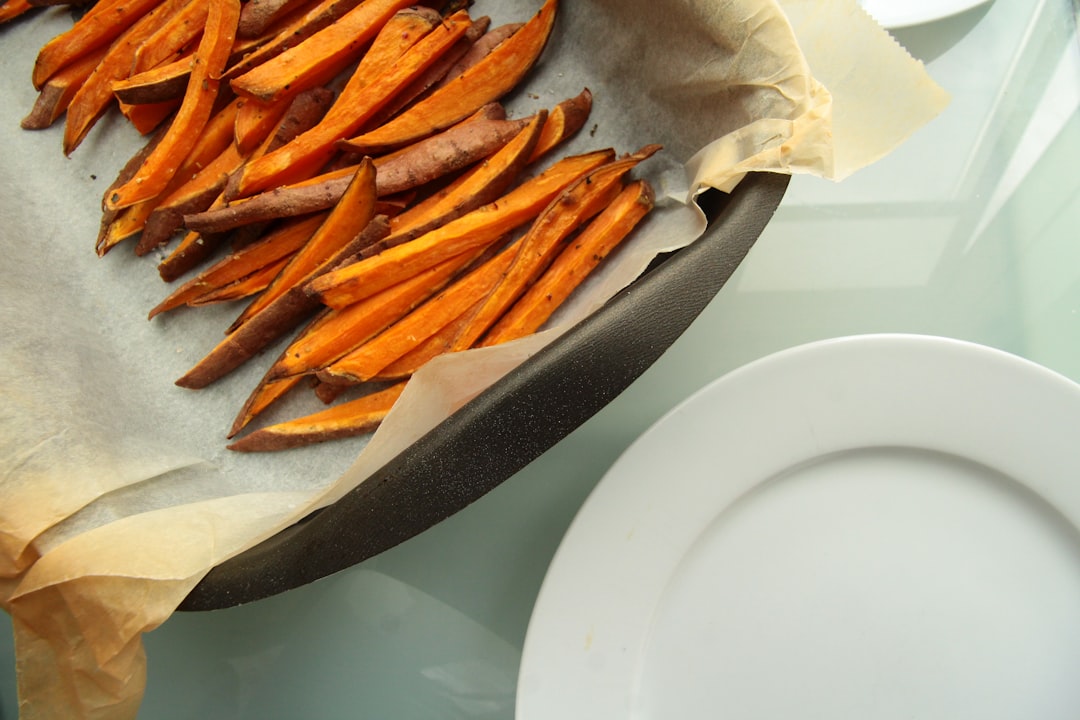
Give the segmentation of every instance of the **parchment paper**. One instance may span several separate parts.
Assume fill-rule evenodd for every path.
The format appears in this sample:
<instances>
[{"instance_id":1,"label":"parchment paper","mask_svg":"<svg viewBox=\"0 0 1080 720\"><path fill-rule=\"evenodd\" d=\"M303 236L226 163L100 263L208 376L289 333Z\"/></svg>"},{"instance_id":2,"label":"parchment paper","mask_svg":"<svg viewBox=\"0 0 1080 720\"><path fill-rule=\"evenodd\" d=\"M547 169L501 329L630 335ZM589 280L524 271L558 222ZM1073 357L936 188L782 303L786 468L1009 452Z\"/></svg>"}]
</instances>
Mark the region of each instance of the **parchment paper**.
<instances>
[{"instance_id":1,"label":"parchment paper","mask_svg":"<svg viewBox=\"0 0 1080 720\"><path fill-rule=\"evenodd\" d=\"M624 153L657 141L666 149L641 169L657 188L661 206L635 238L562 312L554 329L506 346L441 358L419 375L374 437L279 453L240 456L224 449L224 432L275 350L203 392L182 391L172 383L212 347L239 310L231 305L175 312L147 322L145 313L167 293L154 268L159 257L136 258L120 247L102 260L93 253L102 191L142 141L124 122L110 115L69 159L60 151L60 127L30 134L17 126L35 100L29 74L38 48L71 24L65 10L50 10L0 29L7 72L0 75L0 136L5 139L0 177L0 393L0 602L14 619L22 717L134 718L144 689L145 663L140 634L162 623L207 570L351 489L396 453L638 275L655 253L688 244L705 228L702 216L688 200L703 186L730 190L748 170L814 174L839 180L887 153L943 108L948 98L913 60L849 0L716 0L565 0L543 60L508 105L515 116L549 106L588 87L595 93L590 128L564 149L569 153L611 146ZM473 15L490 14L496 23L526 19L540 6L538 0L476 1ZM300 398L271 414L266 423L316 409L316 401Z\"/></svg>"}]
</instances>

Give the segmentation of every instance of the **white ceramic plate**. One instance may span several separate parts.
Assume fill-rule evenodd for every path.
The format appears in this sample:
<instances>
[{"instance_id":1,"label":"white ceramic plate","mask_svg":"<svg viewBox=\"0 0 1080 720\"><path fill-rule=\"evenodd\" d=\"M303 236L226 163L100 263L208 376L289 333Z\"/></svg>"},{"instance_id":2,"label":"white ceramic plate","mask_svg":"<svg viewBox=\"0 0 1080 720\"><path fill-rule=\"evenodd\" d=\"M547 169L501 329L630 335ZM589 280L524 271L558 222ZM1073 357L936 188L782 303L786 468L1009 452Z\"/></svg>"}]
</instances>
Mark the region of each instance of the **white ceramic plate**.
<instances>
[{"instance_id":1,"label":"white ceramic plate","mask_svg":"<svg viewBox=\"0 0 1080 720\"><path fill-rule=\"evenodd\" d=\"M860 0L861 6L884 27L892 29L913 26L943 19L974 8L987 3L990 0Z\"/></svg>"},{"instance_id":2,"label":"white ceramic plate","mask_svg":"<svg viewBox=\"0 0 1080 720\"><path fill-rule=\"evenodd\" d=\"M1080 718L1080 401L1080 385L1010 354L963 342L922 336L878 335L824 341L781 352L726 375L678 406L630 447L595 489L572 524L545 578L526 636L518 686L517 720L624 718L824 718L840 720L911 718Z\"/></svg>"}]
</instances>

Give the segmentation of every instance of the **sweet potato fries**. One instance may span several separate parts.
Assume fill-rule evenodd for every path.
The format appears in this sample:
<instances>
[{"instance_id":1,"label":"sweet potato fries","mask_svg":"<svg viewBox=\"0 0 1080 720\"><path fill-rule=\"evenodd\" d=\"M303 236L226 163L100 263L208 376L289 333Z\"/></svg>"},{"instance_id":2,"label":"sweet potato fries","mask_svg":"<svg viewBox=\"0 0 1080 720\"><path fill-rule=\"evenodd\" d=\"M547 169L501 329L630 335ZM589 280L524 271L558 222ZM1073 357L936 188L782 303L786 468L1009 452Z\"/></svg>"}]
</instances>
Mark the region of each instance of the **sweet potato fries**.
<instances>
[{"instance_id":1,"label":"sweet potato fries","mask_svg":"<svg viewBox=\"0 0 1080 720\"><path fill-rule=\"evenodd\" d=\"M588 274L644 219L655 201L647 181L633 177L635 168L660 149L652 144L624 156L607 147L553 158L554 151L586 126L594 98L588 90L525 117L509 118L500 100L518 87L544 51L554 27L558 0L545 0L532 17L493 27L489 17L471 17L465 2L378 0L100 0L72 28L42 47L31 78L40 96L22 125L41 130L65 118L62 152L74 153L102 115L116 107L149 137L102 197L103 219L95 250L100 256L129 241L138 255L157 256L163 280L186 279L149 311L149 318L209 304L242 301L245 305L217 345L176 382L184 388L206 388L281 342L285 349L272 361L226 433L236 451L280 450L371 432L389 412L414 374L437 355L507 342L538 331ZM331 408L249 431L248 427L280 398L311 390ZM27 12L10 0L8 12Z\"/></svg>"}]
</instances>

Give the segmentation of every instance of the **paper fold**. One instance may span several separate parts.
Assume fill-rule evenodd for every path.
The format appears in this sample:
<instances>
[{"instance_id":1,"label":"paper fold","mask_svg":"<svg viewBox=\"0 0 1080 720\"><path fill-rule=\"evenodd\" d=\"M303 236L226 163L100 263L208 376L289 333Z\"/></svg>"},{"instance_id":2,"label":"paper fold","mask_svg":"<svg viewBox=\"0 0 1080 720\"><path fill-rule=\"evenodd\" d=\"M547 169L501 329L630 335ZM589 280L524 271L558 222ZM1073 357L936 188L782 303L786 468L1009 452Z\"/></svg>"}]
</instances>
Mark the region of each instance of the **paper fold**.
<instances>
[{"instance_id":1,"label":"paper fold","mask_svg":"<svg viewBox=\"0 0 1080 720\"><path fill-rule=\"evenodd\" d=\"M28 73L37 48L69 22L60 14L41 15L0 39L20 65L1 80L11 107L1 109L4 131L20 139L4 169L0 217L11 230L2 241L8 261L0 271L0 314L4 317L0 362L0 472L0 603L14 616L22 717L134 717L146 682L141 634L163 622L208 569L344 494L420 435L559 333L561 328L500 348L443 358L417 377L406 398L357 457L358 442L276 455L238 457L223 450L222 432L263 369L246 368L209 390L193 394L170 385L219 338L235 309L210 309L147 322L144 314L163 294L148 262L114 253L101 260L92 255L101 190L140 142L120 123L95 132L71 160L61 159L57 133L19 134L18 118L34 101ZM657 213L600 277L591 281L559 317L572 324L634 278L656 253L691 243L704 229L702 215L686 201L704 186L730 190L747 171L802 172L839 180L887 153L943 108L948 99L923 70L850 0L735 0L706 4L683 0L595 0L562 4L555 36L511 111L522 114L572 96L588 85L595 97L594 132L581 133L566 153L611 146L624 153L650 142L664 143L665 151L646 171L663 198ZM529 17L539 3L520 0L490 6L478 0L474 10L499 22ZM53 201L20 202L27 194Z\"/></svg>"}]
</instances>

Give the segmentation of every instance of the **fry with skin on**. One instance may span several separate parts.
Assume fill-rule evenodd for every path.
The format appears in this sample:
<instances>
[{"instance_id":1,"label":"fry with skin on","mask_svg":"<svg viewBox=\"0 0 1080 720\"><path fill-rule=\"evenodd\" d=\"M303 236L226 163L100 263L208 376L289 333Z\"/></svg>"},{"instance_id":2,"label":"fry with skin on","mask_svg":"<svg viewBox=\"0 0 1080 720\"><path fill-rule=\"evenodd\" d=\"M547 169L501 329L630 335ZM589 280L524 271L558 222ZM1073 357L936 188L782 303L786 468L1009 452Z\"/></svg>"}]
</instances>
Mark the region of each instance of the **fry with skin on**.
<instances>
[{"instance_id":1,"label":"fry with skin on","mask_svg":"<svg viewBox=\"0 0 1080 720\"><path fill-rule=\"evenodd\" d=\"M490 18L484 15L473 20L471 26L459 40L423 72L396 95L367 121L367 125L373 127L381 125L426 93L447 75L451 70L469 50L478 38L482 36L490 25Z\"/></svg>"},{"instance_id":2,"label":"fry with skin on","mask_svg":"<svg viewBox=\"0 0 1080 720\"><path fill-rule=\"evenodd\" d=\"M208 291L188 301L187 305L191 307L197 307L247 298L265 289L280 272L290 260L286 257L274 261L270 264L256 270L252 274L228 284Z\"/></svg>"},{"instance_id":3,"label":"fry with skin on","mask_svg":"<svg viewBox=\"0 0 1080 720\"><path fill-rule=\"evenodd\" d=\"M280 295L260 312L252 316L229 334L212 351L176 382L178 386L193 389L203 388L223 377L264 350L268 345L292 330L306 319L318 311L318 304L313 302L301 291L295 288ZM385 231L385 225L376 218L367 227L368 234L375 235ZM361 234L360 241L368 240Z\"/></svg>"},{"instance_id":4,"label":"fry with skin on","mask_svg":"<svg viewBox=\"0 0 1080 720\"><path fill-rule=\"evenodd\" d=\"M321 123L283 147L248 164L239 175L236 197L244 197L280 184L287 174L295 174L298 168L308 169L307 177L316 172L331 159L337 150L335 142L360 126L388 101L398 90L420 74L464 35L470 24L466 13L457 13L444 21L437 32L429 32L438 17L430 18L419 12L397 13L388 25L391 50L384 56L372 54L385 44L375 44L360 64L352 80L344 89ZM400 46L402 34L418 34L423 35L402 52ZM374 58L375 69L368 75L368 58ZM397 28L399 18L408 27L404 31ZM377 41L388 36L380 32ZM420 31L422 26L427 26L427 32Z\"/></svg>"},{"instance_id":5,"label":"fry with skin on","mask_svg":"<svg viewBox=\"0 0 1080 720\"><path fill-rule=\"evenodd\" d=\"M457 122L485 104L498 99L514 88L537 61L546 44L553 26L557 5L557 0L546 0L540 10L515 33L500 44L477 63L385 124L350 140L353 145L367 153L403 145L434 133Z\"/></svg>"},{"instance_id":6,"label":"fry with skin on","mask_svg":"<svg viewBox=\"0 0 1080 720\"><path fill-rule=\"evenodd\" d=\"M364 252L364 256L371 256L394 245L411 240L441 224L449 221L484 204L494 201L506 191L527 165L539 159L544 155L535 151L546 133L547 153L580 129L571 123L557 122L553 131L550 113L539 131L539 136L534 140L530 137L527 144L509 145L490 161L462 176L442 190L391 219L391 236ZM556 111L571 101L565 101L556 106Z\"/></svg>"},{"instance_id":7,"label":"fry with skin on","mask_svg":"<svg viewBox=\"0 0 1080 720\"><path fill-rule=\"evenodd\" d=\"M529 124L529 119L521 120L477 121L453 128L409 147L409 152L375 159L377 170L377 195L383 197L415 188L475 163L495 152ZM187 228L201 232L222 232L251 223L298 215L329 208L338 202L350 179L349 167L304 181L281 187L235 201L224 207L211 211L187 215L183 222Z\"/></svg>"},{"instance_id":8,"label":"fry with skin on","mask_svg":"<svg viewBox=\"0 0 1080 720\"><path fill-rule=\"evenodd\" d=\"M534 162L577 133L585 125L591 112L592 104L592 93L586 88L576 96L560 102L551 110L529 162Z\"/></svg>"},{"instance_id":9,"label":"fry with skin on","mask_svg":"<svg viewBox=\"0 0 1080 720\"><path fill-rule=\"evenodd\" d=\"M262 41L242 38L238 38L236 45L242 52L242 57L237 60L224 72L223 79L231 80L240 76L293 48L333 23L354 9L362 0L322 0L306 9L301 8L299 14L291 13L272 24L265 32ZM247 47L252 42L254 47Z\"/></svg>"},{"instance_id":10,"label":"fry with skin on","mask_svg":"<svg viewBox=\"0 0 1080 720\"><path fill-rule=\"evenodd\" d=\"M269 370L266 376L271 380L310 373L322 368L376 336L444 287L464 268L472 263L481 253L471 252L453 257L375 295L340 310L330 310L298 336Z\"/></svg>"},{"instance_id":11,"label":"fry with skin on","mask_svg":"<svg viewBox=\"0 0 1080 720\"><path fill-rule=\"evenodd\" d=\"M653 191L646 181L641 180L628 184L616 199L564 248L548 269L540 277L493 326L478 346L484 347L510 341L536 332L597 265L622 241L652 209L654 200Z\"/></svg>"},{"instance_id":12,"label":"fry with skin on","mask_svg":"<svg viewBox=\"0 0 1080 720\"><path fill-rule=\"evenodd\" d=\"M239 0L212 0L205 29L197 50L189 84L182 104L165 137L146 161L132 180L111 192L106 202L108 209L119 209L154 197L164 190L182 162L196 142L210 116L218 95L219 77L227 59L233 40L240 7Z\"/></svg>"},{"instance_id":13,"label":"fry with skin on","mask_svg":"<svg viewBox=\"0 0 1080 720\"><path fill-rule=\"evenodd\" d=\"M115 100L112 87L114 81L128 76L135 52L141 43L165 22L182 4L183 0L164 0L155 7L149 10L118 37L74 95L67 110L63 141L63 152L69 156L82 141L90 130Z\"/></svg>"},{"instance_id":14,"label":"fry with skin on","mask_svg":"<svg viewBox=\"0 0 1080 720\"><path fill-rule=\"evenodd\" d=\"M355 183L303 248L295 254L269 287L246 308L228 336L193 368L175 383L180 386L194 389L204 387L227 374L265 348L268 344L290 331L318 309L318 302L305 293L304 284L358 252L358 248L382 238L389 230L384 216L374 217L374 173L369 164L357 171Z\"/></svg>"},{"instance_id":15,"label":"fry with skin on","mask_svg":"<svg viewBox=\"0 0 1080 720\"><path fill-rule=\"evenodd\" d=\"M196 298L248 276L271 263L289 257L301 248L325 219L325 212L293 220L268 233L264 237L233 252L179 287L164 300L151 310L148 317L152 318L156 315L192 302Z\"/></svg>"},{"instance_id":16,"label":"fry with skin on","mask_svg":"<svg viewBox=\"0 0 1080 720\"><path fill-rule=\"evenodd\" d=\"M370 158L365 158L357 168L345 193L313 235L293 257L288 266L265 292L242 312L236 323L241 324L264 309L280 296L292 290L297 290L312 278L313 274L333 259L334 264L359 250L356 244L350 242L367 227L376 214L376 170ZM348 245L352 249L346 254L342 254L342 249Z\"/></svg>"},{"instance_id":17,"label":"fry with skin on","mask_svg":"<svg viewBox=\"0 0 1080 720\"><path fill-rule=\"evenodd\" d=\"M181 183L172 182L147 220L137 250L145 252L166 242L183 226L185 215L204 211L215 205L223 206L223 200L218 202L226 187L229 177L249 159L287 142L298 133L317 123L331 102L332 93L324 88L315 88L299 95L286 105L285 112L279 117L276 127L261 125L250 130L249 142L257 140L260 145L253 150L245 153L239 143L229 142L242 111L249 101L239 97L231 103L233 114L214 121L214 130L221 135L221 144L224 148L218 157L208 162L200 161L203 166ZM190 246L183 249L188 261L209 254L195 251ZM221 123L228 123L222 127L216 127ZM255 132L264 133L258 137Z\"/></svg>"},{"instance_id":18,"label":"fry with skin on","mask_svg":"<svg viewBox=\"0 0 1080 720\"><path fill-rule=\"evenodd\" d=\"M235 122L234 133L237 149L245 155L255 150L261 143L272 129L278 126L291 104L287 102L263 103L247 98L240 108ZM301 93L297 98L307 97L307 93ZM327 99L327 108L332 100ZM332 91L325 91L332 96Z\"/></svg>"},{"instance_id":19,"label":"fry with skin on","mask_svg":"<svg viewBox=\"0 0 1080 720\"><path fill-rule=\"evenodd\" d=\"M108 47L102 47L83 56L56 72L42 87L31 111L21 122L21 128L29 130L43 129L51 126L67 109L76 93L91 74L108 51Z\"/></svg>"},{"instance_id":20,"label":"fry with skin on","mask_svg":"<svg viewBox=\"0 0 1080 720\"><path fill-rule=\"evenodd\" d=\"M189 57L182 57L176 60L136 74L114 80L111 85L111 91L118 101L129 104L146 104L181 98L184 94L190 77L191 61Z\"/></svg>"},{"instance_id":21,"label":"fry with skin on","mask_svg":"<svg viewBox=\"0 0 1080 720\"><path fill-rule=\"evenodd\" d=\"M307 0L249 0L242 10L238 26L238 37L245 38L252 38L260 35L277 20L291 12L297 7L303 4Z\"/></svg>"},{"instance_id":22,"label":"fry with skin on","mask_svg":"<svg viewBox=\"0 0 1080 720\"><path fill-rule=\"evenodd\" d=\"M282 450L337 439L356 436L373 431L389 413L404 389L406 383L398 383L388 388L307 416L259 429L227 446L231 450L243 452L271 451Z\"/></svg>"},{"instance_id":23,"label":"fry with skin on","mask_svg":"<svg viewBox=\"0 0 1080 720\"><path fill-rule=\"evenodd\" d=\"M437 89L445 85L487 56L495 47L521 29L524 23L518 22L504 24L496 27L485 33L473 43L469 50L450 67L444 77L433 86Z\"/></svg>"},{"instance_id":24,"label":"fry with skin on","mask_svg":"<svg viewBox=\"0 0 1080 720\"><path fill-rule=\"evenodd\" d=\"M483 301L482 297L457 317L419 344L377 372L373 377L372 381L394 381L408 379L427 363L438 356L450 352L454 340L461 332L471 317L479 308ZM322 386L333 387L330 383L322 382Z\"/></svg>"},{"instance_id":25,"label":"fry with skin on","mask_svg":"<svg viewBox=\"0 0 1080 720\"><path fill-rule=\"evenodd\" d=\"M308 289L325 304L337 308L359 301L446 259L471 249L482 247L530 221L555 197L570 184L611 159L614 152L607 150L562 159L536 177L523 182L500 199L470 212L406 243L390 247L381 253L340 269L331 271L312 281Z\"/></svg>"},{"instance_id":26,"label":"fry with skin on","mask_svg":"<svg viewBox=\"0 0 1080 720\"><path fill-rule=\"evenodd\" d=\"M228 439L234 437L256 417L299 384L305 378L302 376L296 376L270 382L264 380L258 384L235 419L227 434Z\"/></svg>"},{"instance_id":27,"label":"fry with skin on","mask_svg":"<svg viewBox=\"0 0 1080 720\"><path fill-rule=\"evenodd\" d=\"M132 64L130 74L137 75L189 55L193 42L201 33L208 16L210 0L189 0L149 37L137 48Z\"/></svg>"},{"instance_id":28,"label":"fry with skin on","mask_svg":"<svg viewBox=\"0 0 1080 720\"><path fill-rule=\"evenodd\" d=\"M8 22L27 13L35 7L26 0L5 0L7 1L0 5L0 24Z\"/></svg>"},{"instance_id":29,"label":"fry with skin on","mask_svg":"<svg viewBox=\"0 0 1080 720\"><path fill-rule=\"evenodd\" d=\"M456 351L470 348L536 279L552 261L567 237L614 200L621 190L624 178L633 168L659 150L659 146L651 145L632 155L613 161L575 182L551 202L516 245L512 264L455 340L451 349Z\"/></svg>"},{"instance_id":30,"label":"fry with skin on","mask_svg":"<svg viewBox=\"0 0 1080 720\"><path fill-rule=\"evenodd\" d=\"M230 145L229 129L235 117L237 102L231 102L220 109L207 124L204 131L162 195L166 194L189 181L206 167ZM98 244L110 247L145 230L148 223L160 204L159 198L154 198L114 212L113 217L104 228ZM136 166L132 167L124 182L134 176L153 148L149 146L145 151L137 154ZM140 244L136 248L137 253L145 254L144 248L151 238L140 238Z\"/></svg>"},{"instance_id":31,"label":"fry with skin on","mask_svg":"<svg viewBox=\"0 0 1080 720\"><path fill-rule=\"evenodd\" d=\"M416 348L440 330L460 317L486 295L512 263L515 255L512 247L503 250L482 265L456 281L445 290L429 300L373 339L349 352L316 374L320 381L333 384L350 384L372 380L390 364Z\"/></svg>"},{"instance_id":32,"label":"fry with skin on","mask_svg":"<svg viewBox=\"0 0 1080 720\"><path fill-rule=\"evenodd\" d=\"M47 42L40 50L36 58L32 76L33 85L38 91L58 71L73 61L95 50L108 45L148 12L159 4L161 0L101 0L69 29Z\"/></svg>"},{"instance_id":33,"label":"fry with skin on","mask_svg":"<svg viewBox=\"0 0 1080 720\"><path fill-rule=\"evenodd\" d=\"M233 89L239 94L266 101L278 100L284 93L294 90L298 92L321 83L345 69L360 53L394 14L411 4L410 0L365 0L327 24L306 38L295 43L295 35L286 40L293 44L286 50L238 76L229 73Z\"/></svg>"}]
</instances>

